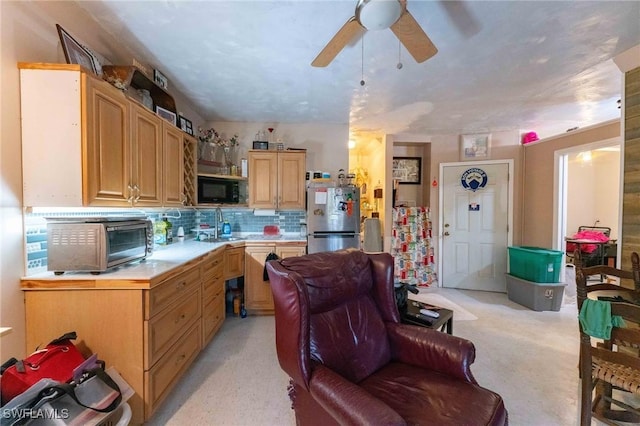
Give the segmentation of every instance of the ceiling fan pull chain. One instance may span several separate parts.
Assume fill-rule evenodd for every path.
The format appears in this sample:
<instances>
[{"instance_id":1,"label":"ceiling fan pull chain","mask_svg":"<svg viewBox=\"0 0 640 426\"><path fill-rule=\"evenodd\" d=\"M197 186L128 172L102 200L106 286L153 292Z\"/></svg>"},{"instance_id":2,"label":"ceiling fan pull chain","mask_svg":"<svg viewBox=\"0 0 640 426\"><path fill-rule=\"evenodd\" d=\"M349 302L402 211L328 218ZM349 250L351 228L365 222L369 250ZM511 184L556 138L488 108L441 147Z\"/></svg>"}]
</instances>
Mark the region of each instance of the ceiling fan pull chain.
<instances>
[{"instance_id":1,"label":"ceiling fan pull chain","mask_svg":"<svg viewBox=\"0 0 640 426\"><path fill-rule=\"evenodd\" d=\"M364 35L363 33L361 40L361 78L360 85L363 86L365 85L364 76Z\"/></svg>"},{"instance_id":2,"label":"ceiling fan pull chain","mask_svg":"<svg viewBox=\"0 0 640 426\"><path fill-rule=\"evenodd\" d=\"M399 70L403 68L403 65L401 61L401 43L399 40L398 43L399 47L398 52L398 60L397 69Z\"/></svg>"}]
</instances>

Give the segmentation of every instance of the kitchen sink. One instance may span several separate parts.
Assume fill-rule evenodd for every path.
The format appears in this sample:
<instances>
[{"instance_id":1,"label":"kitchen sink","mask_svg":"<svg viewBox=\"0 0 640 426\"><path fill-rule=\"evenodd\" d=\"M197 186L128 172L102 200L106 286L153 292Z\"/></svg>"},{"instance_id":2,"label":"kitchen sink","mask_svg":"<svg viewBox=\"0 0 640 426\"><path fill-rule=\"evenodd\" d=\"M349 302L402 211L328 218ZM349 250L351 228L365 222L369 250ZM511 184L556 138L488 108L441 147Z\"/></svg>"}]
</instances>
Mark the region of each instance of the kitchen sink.
<instances>
[{"instance_id":1,"label":"kitchen sink","mask_svg":"<svg viewBox=\"0 0 640 426\"><path fill-rule=\"evenodd\" d=\"M204 240L204 242L219 243L229 242L240 241L245 240L245 238L235 237L220 237L216 239L213 238Z\"/></svg>"}]
</instances>

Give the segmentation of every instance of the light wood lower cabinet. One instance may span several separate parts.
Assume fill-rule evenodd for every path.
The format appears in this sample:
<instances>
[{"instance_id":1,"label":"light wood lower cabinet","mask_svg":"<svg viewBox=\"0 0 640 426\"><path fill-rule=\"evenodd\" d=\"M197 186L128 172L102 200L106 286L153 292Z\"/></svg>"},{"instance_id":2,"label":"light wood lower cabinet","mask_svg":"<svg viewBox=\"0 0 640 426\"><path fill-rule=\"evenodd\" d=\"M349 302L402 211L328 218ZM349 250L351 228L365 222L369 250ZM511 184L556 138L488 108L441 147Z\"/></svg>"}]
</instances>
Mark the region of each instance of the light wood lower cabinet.
<instances>
[{"instance_id":1,"label":"light wood lower cabinet","mask_svg":"<svg viewBox=\"0 0 640 426\"><path fill-rule=\"evenodd\" d=\"M306 245L303 243L275 243L255 244L253 243L245 247L245 306L249 314L274 314L274 308L273 298L269 282L264 280L264 269L267 256L273 252L280 258L284 258L294 256L300 256L306 254Z\"/></svg>"},{"instance_id":2,"label":"light wood lower cabinet","mask_svg":"<svg viewBox=\"0 0 640 426\"><path fill-rule=\"evenodd\" d=\"M85 356L95 353L109 366L113 366L136 392L128 402L132 409L132 424L141 424L151 417L201 350L213 337L223 323L225 316L224 277L224 246L170 271L165 275L149 280L67 280L62 276L56 281L23 279L22 287L25 291L27 353L69 331L76 331L78 336L76 343Z\"/></svg>"},{"instance_id":3,"label":"light wood lower cabinet","mask_svg":"<svg viewBox=\"0 0 640 426\"><path fill-rule=\"evenodd\" d=\"M225 292L224 265L225 249L221 248L207 255L203 262L203 280L202 311L202 337L203 347L210 341L221 326L225 318Z\"/></svg>"},{"instance_id":4,"label":"light wood lower cabinet","mask_svg":"<svg viewBox=\"0 0 640 426\"><path fill-rule=\"evenodd\" d=\"M224 279L227 280L240 277L244 275L245 251L245 247L228 247L225 252L224 271Z\"/></svg>"}]
</instances>

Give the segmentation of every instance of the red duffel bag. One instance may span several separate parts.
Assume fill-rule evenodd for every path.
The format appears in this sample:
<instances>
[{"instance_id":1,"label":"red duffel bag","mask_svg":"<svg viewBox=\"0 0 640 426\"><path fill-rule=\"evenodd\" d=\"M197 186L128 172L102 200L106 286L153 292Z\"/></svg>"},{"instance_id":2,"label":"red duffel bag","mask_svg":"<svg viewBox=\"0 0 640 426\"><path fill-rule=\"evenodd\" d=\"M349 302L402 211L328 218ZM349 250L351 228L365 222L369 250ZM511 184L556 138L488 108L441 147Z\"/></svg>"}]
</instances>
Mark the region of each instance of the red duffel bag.
<instances>
[{"instance_id":1,"label":"red duffel bag","mask_svg":"<svg viewBox=\"0 0 640 426\"><path fill-rule=\"evenodd\" d=\"M52 341L43 349L35 351L25 359L20 361L16 360L12 365L5 368L0 379L0 389L2 406L29 388L41 379L46 378L61 382L67 382L72 379L74 369L86 360L71 341L77 338L76 332L70 332Z\"/></svg>"}]
</instances>

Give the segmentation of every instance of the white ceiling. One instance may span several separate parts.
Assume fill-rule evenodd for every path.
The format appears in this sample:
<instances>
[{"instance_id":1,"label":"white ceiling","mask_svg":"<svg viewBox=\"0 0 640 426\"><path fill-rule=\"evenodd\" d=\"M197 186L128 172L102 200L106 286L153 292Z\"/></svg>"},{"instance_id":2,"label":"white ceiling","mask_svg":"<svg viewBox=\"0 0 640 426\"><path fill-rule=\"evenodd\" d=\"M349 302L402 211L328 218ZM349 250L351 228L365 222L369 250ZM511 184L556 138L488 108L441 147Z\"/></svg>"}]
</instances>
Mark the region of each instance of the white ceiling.
<instances>
[{"instance_id":1,"label":"white ceiling","mask_svg":"<svg viewBox=\"0 0 640 426\"><path fill-rule=\"evenodd\" d=\"M310 63L341 26L354 14L356 0L270 1L85 1L79 2L109 32L142 53L169 78L169 84L184 93L208 120L277 123L348 123L352 132L377 131L393 134L445 134L516 129L537 131L542 137L620 117L616 102L621 96L621 74L611 58L640 43L640 1L434 1L408 0L408 9L439 49L436 56L418 65L403 47L400 51L402 69L397 69L400 43L390 30L370 31L364 35L364 61L360 38L345 48L327 68L313 68ZM366 85L360 85L363 68Z\"/></svg>"}]
</instances>

